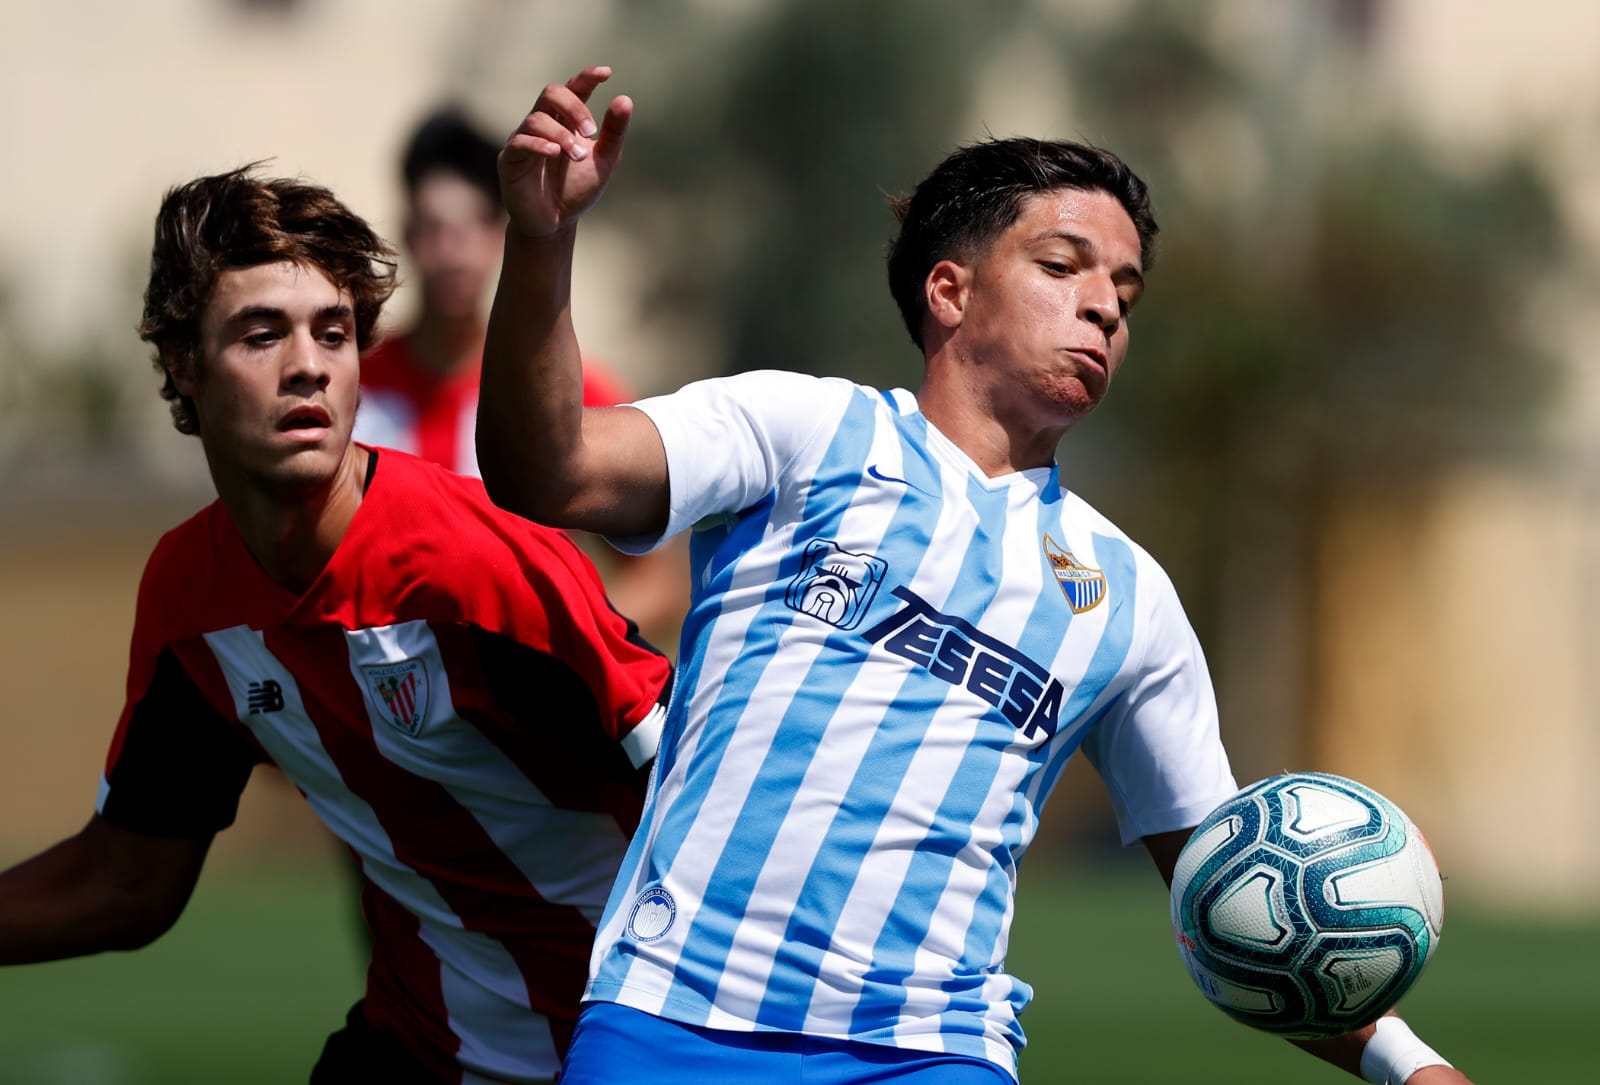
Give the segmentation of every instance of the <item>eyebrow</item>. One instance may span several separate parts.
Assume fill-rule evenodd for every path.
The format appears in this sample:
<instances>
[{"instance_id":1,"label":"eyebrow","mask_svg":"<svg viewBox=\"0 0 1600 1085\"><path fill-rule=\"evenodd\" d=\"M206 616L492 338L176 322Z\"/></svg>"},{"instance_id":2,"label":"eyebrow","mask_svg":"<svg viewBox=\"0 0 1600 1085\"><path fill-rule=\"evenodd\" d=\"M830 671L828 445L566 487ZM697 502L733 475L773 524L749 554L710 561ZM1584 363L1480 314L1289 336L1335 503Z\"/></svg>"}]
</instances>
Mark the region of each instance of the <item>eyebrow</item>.
<instances>
[{"instance_id":1,"label":"eyebrow","mask_svg":"<svg viewBox=\"0 0 1600 1085\"><path fill-rule=\"evenodd\" d=\"M270 306L252 305L241 308L227 319L227 323L233 324L255 320L282 321L289 319L285 309ZM318 309L313 315L314 322L324 322L349 319L353 316L353 309L347 304L340 303Z\"/></svg>"},{"instance_id":2,"label":"eyebrow","mask_svg":"<svg viewBox=\"0 0 1600 1085\"><path fill-rule=\"evenodd\" d=\"M1027 244L1032 245L1050 239L1063 239L1078 249L1086 259L1092 262L1099 258L1099 250L1093 241L1081 235L1062 229L1049 229L1029 239ZM1112 281L1120 285L1126 283L1131 284L1141 295L1144 289L1144 280L1140 269L1131 263L1126 263L1112 271Z\"/></svg>"}]
</instances>

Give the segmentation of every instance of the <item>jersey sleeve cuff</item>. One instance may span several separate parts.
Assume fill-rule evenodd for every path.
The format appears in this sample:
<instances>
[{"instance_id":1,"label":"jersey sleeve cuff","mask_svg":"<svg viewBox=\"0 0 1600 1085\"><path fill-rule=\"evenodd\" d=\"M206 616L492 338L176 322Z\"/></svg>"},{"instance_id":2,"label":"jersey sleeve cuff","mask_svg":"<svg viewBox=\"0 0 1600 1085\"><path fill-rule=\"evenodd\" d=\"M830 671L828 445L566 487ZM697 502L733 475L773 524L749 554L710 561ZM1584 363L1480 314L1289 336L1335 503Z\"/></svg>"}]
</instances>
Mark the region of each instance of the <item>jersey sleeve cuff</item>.
<instances>
[{"instance_id":1,"label":"jersey sleeve cuff","mask_svg":"<svg viewBox=\"0 0 1600 1085\"><path fill-rule=\"evenodd\" d=\"M1221 792L1211 797L1167 808L1160 811L1126 815L1120 810L1115 810L1122 846L1128 846L1146 837L1168 832L1190 829L1194 827L1237 790Z\"/></svg>"},{"instance_id":2,"label":"jersey sleeve cuff","mask_svg":"<svg viewBox=\"0 0 1600 1085\"><path fill-rule=\"evenodd\" d=\"M676 506L676 489L672 484L672 467L677 449L682 442L674 423L675 417L668 411L655 409L655 400L648 399L627 405L644 414L656 428L664 448L668 465L669 507L668 522L660 533L632 536L604 536L606 543L623 554L636 557L650 552L689 525L682 522L681 510ZM665 397L653 397L658 400Z\"/></svg>"},{"instance_id":3,"label":"jersey sleeve cuff","mask_svg":"<svg viewBox=\"0 0 1600 1085\"><path fill-rule=\"evenodd\" d=\"M650 762L657 754L666 714L665 706L657 704L651 707L650 711L623 736L621 745L634 768L639 768Z\"/></svg>"}]
</instances>

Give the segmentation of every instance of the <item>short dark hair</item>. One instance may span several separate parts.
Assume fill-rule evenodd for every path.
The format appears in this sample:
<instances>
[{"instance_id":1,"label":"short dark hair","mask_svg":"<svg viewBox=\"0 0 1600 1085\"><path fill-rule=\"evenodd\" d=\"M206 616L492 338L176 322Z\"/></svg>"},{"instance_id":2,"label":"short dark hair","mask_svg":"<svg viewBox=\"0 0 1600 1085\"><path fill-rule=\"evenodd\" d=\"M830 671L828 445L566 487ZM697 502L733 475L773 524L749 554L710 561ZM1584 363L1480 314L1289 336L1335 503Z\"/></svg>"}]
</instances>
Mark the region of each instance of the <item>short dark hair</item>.
<instances>
[{"instance_id":1,"label":"short dark hair","mask_svg":"<svg viewBox=\"0 0 1600 1085\"><path fill-rule=\"evenodd\" d=\"M394 250L365 222L325 188L297 180L255 178L256 163L222 174L202 177L167 191L157 215L150 269L139 335L156 347L155 367L165 376L161 396L170 401L174 425L182 434L198 434L199 424L192 400L178 391L170 370L176 365L200 362L199 324L218 278L223 272L286 260L318 269L352 298L358 349L364 350L372 343L380 310L394 289Z\"/></svg>"},{"instance_id":2,"label":"short dark hair","mask_svg":"<svg viewBox=\"0 0 1600 1085\"><path fill-rule=\"evenodd\" d=\"M1142 265L1147 269L1155 259L1155 239L1159 229L1152 212L1146 185L1120 158L1108 151L1077 142L1011 138L986 140L960 148L944 159L910 196L890 201L901 224L900 234L891 244L888 255L889 286L910 336L919 348L923 347L924 285L931 268L944 259L972 260L982 253L1017 220L1024 197L1061 188L1105 192L1116 198L1128 212L1140 240Z\"/></svg>"},{"instance_id":3,"label":"short dark hair","mask_svg":"<svg viewBox=\"0 0 1600 1085\"><path fill-rule=\"evenodd\" d=\"M436 110L421 122L408 142L402 157L401 170L407 193L412 193L424 177L436 171L448 172L466 181L484 193L498 212L502 204L497 169L499 145L485 137L459 106L449 105Z\"/></svg>"}]
</instances>

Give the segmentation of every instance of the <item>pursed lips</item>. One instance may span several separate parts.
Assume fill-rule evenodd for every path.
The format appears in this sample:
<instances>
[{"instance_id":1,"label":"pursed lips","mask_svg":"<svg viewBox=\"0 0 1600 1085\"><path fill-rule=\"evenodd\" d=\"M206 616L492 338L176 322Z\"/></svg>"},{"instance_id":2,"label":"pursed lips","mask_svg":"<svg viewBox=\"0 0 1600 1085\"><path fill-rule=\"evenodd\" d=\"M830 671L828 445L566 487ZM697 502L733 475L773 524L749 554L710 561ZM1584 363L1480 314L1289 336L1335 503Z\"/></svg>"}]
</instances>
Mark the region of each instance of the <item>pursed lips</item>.
<instances>
[{"instance_id":1,"label":"pursed lips","mask_svg":"<svg viewBox=\"0 0 1600 1085\"><path fill-rule=\"evenodd\" d=\"M1062 349L1062 353L1074 358L1084 365L1104 378L1108 376L1105 355L1095 348L1069 347Z\"/></svg>"}]
</instances>

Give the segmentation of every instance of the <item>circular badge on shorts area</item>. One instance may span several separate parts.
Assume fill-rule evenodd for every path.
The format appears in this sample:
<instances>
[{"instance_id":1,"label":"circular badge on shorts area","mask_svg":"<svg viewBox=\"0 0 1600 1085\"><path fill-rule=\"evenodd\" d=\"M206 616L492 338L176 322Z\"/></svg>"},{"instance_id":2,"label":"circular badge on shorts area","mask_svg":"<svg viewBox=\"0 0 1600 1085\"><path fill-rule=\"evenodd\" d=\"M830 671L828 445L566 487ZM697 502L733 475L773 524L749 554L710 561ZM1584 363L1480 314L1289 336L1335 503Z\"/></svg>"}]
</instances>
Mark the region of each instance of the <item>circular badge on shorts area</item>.
<instances>
[{"instance_id":1,"label":"circular badge on shorts area","mask_svg":"<svg viewBox=\"0 0 1600 1085\"><path fill-rule=\"evenodd\" d=\"M631 910L627 925L627 933L634 939L641 942L651 942L657 940L667 933L675 920L676 908L674 898L665 887L655 886L646 889L638 896Z\"/></svg>"}]
</instances>

